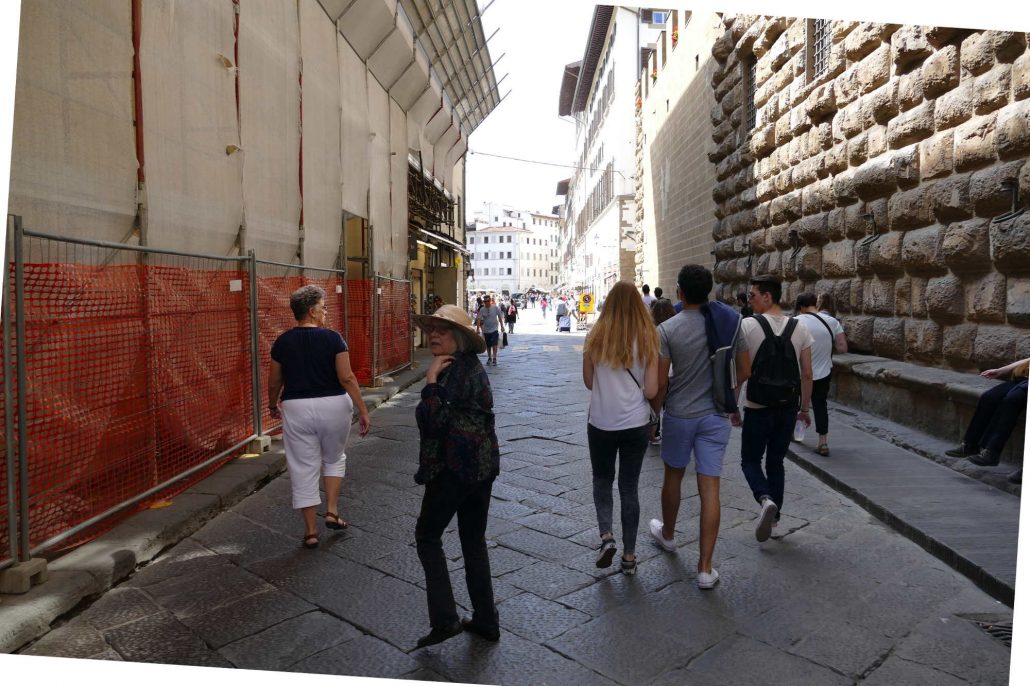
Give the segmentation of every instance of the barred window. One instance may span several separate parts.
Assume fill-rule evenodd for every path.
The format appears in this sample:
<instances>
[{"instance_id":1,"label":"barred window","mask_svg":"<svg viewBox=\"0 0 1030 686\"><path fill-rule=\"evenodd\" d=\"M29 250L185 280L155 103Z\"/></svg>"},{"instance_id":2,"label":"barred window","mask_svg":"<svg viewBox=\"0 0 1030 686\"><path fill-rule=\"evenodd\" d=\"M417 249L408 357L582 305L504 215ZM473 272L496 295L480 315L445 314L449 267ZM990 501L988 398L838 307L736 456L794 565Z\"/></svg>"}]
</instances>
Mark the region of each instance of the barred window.
<instances>
[{"instance_id":1,"label":"barred window","mask_svg":"<svg viewBox=\"0 0 1030 686\"><path fill-rule=\"evenodd\" d=\"M754 129L756 124L756 109L755 105L756 85L756 66L757 62L756 58L752 55L746 61L744 65L744 72L746 95L746 111L747 119L746 123L748 131Z\"/></svg>"},{"instance_id":2,"label":"barred window","mask_svg":"<svg viewBox=\"0 0 1030 686\"><path fill-rule=\"evenodd\" d=\"M818 78L827 70L830 50L830 38L829 21L824 19L809 20L808 60L810 71L810 81Z\"/></svg>"}]
</instances>

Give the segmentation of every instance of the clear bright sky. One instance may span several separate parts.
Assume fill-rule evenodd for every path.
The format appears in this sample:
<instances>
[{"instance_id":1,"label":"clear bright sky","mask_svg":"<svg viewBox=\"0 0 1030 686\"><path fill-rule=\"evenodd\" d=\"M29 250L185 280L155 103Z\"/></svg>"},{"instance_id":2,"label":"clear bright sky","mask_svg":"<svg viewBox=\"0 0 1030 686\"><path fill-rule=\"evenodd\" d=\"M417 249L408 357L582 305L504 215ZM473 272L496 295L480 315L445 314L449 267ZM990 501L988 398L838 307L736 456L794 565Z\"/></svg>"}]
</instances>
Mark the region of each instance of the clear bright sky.
<instances>
[{"instance_id":1,"label":"clear bright sky","mask_svg":"<svg viewBox=\"0 0 1030 686\"><path fill-rule=\"evenodd\" d=\"M572 165L575 159L575 126L571 119L558 117L558 100L564 65L581 60L595 5L585 0L496 0L481 17L487 38L500 26L500 32L488 43L493 61L504 55L494 68L498 80L509 74L499 86L500 95L510 94L471 135L466 180L467 209L470 217L487 201L511 205L518 209L547 212L563 200L554 196L557 182L571 176L571 167L547 166L494 158L473 154L479 152ZM482 9L490 0L477 0Z\"/></svg>"}]
</instances>

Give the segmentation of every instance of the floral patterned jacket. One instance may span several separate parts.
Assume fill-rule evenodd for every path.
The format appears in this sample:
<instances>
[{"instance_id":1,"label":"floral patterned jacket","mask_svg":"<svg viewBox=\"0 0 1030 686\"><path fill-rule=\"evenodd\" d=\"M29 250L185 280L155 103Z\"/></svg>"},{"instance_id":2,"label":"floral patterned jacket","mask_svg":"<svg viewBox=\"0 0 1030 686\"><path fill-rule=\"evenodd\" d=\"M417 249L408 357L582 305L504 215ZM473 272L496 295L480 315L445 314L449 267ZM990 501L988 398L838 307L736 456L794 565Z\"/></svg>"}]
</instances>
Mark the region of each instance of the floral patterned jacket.
<instances>
[{"instance_id":1,"label":"floral patterned jacket","mask_svg":"<svg viewBox=\"0 0 1030 686\"><path fill-rule=\"evenodd\" d=\"M422 399L416 409L416 418L421 438L419 467L414 480L420 484L429 483L445 469L455 474L463 483L472 484L496 477L499 472L499 448L494 426L493 401L488 375L475 353L456 353L451 364L439 375L437 383L427 384L422 391Z\"/></svg>"}]
</instances>

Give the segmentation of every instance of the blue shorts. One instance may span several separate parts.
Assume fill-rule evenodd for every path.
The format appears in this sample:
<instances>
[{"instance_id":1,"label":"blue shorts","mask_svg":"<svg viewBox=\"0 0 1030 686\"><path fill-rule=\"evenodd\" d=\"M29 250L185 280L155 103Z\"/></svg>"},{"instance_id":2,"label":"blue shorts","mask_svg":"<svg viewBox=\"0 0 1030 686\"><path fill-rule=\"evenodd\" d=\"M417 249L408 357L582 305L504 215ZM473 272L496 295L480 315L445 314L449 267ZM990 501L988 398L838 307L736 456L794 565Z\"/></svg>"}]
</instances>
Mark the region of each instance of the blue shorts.
<instances>
[{"instance_id":1,"label":"blue shorts","mask_svg":"<svg viewBox=\"0 0 1030 686\"><path fill-rule=\"evenodd\" d=\"M493 347L498 345L499 341L499 331L495 331L491 333L484 332L484 336L486 343L487 347Z\"/></svg>"},{"instance_id":2,"label":"blue shorts","mask_svg":"<svg viewBox=\"0 0 1030 686\"><path fill-rule=\"evenodd\" d=\"M684 419L664 414L662 418L661 429L662 444L661 455L666 465L673 468L682 469L689 465L692 453L696 454L696 464L695 471L700 474L717 477L721 476L723 459L730 436L731 428L728 418L718 413L691 419Z\"/></svg>"}]
</instances>

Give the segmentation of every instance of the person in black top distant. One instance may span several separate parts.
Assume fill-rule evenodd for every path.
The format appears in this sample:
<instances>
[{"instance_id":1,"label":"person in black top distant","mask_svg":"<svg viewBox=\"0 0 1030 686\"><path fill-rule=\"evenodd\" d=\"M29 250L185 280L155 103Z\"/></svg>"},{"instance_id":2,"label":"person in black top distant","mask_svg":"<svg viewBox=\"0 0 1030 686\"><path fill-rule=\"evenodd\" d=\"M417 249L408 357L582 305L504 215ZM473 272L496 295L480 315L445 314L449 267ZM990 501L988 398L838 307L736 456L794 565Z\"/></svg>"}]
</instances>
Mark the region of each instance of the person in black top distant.
<instances>
[{"instance_id":1,"label":"person in black top distant","mask_svg":"<svg viewBox=\"0 0 1030 686\"><path fill-rule=\"evenodd\" d=\"M736 295L737 301L740 311L742 317L748 317L753 316L754 312L748 301L748 292L741 292Z\"/></svg>"},{"instance_id":2,"label":"person in black top distant","mask_svg":"<svg viewBox=\"0 0 1030 686\"><path fill-rule=\"evenodd\" d=\"M324 327L326 317L325 290L310 284L295 291L290 298L290 306L299 325L279 335L271 349L271 363L268 380L268 408L273 419L282 419L285 454L291 482L293 508L301 510L306 528L303 544L306 548L318 547L316 508L320 503L319 474L323 474L327 499L325 524L328 529L344 529L348 524L339 516L337 503L345 470L345 447L349 434L354 406L358 408L360 436L366 436L370 426L370 417L350 365L348 347L338 332Z\"/></svg>"}]
</instances>

